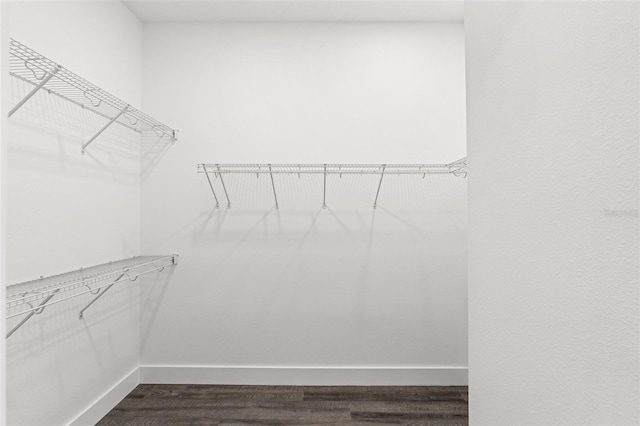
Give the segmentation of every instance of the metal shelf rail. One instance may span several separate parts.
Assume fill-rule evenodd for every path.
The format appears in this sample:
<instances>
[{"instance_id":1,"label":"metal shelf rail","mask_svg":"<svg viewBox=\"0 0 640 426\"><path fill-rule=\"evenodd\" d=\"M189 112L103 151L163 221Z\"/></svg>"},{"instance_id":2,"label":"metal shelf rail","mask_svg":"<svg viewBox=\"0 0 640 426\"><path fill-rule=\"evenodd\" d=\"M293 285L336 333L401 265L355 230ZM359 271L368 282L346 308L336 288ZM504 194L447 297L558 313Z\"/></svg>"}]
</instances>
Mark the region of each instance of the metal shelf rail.
<instances>
[{"instance_id":1,"label":"metal shelf rail","mask_svg":"<svg viewBox=\"0 0 640 426\"><path fill-rule=\"evenodd\" d=\"M415 175L448 174L458 177L467 177L467 159L465 157L452 163L444 164L382 164L378 165L354 164L198 164L198 173L204 173L216 203L215 207L219 209L219 200L211 180L210 175L220 179L223 190L229 209L231 204L226 185L225 186L223 175L228 174L269 174L275 202L275 208L279 208L276 188L273 177L274 174L291 174L300 176L302 174L324 174L323 191L323 203L321 207L326 208L326 176L331 174L339 176L352 174L361 175L380 175L373 207L376 208L384 175Z\"/></svg>"},{"instance_id":2,"label":"metal shelf rail","mask_svg":"<svg viewBox=\"0 0 640 426\"><path fill-rule=\"evenodd\" d=\"M176 141L176 130L171 128L130 105L108 92L93 84L14 39L10 39L9 59L9 67L10 75L34 86L32 90L19 102L11 109L8 115L10 117L35 94L41 89L56 95L105 118L108 122L93 136L82 145L82 153L101 134L110 126L115 123L140 133L147 131L153 132L160 138L169 137L172 141Z\"/></svg>"},{"instance_id":3,"label":"metal shelf rail","mask_svg":"<svg viewBox=\"0 0 640 426\"><path fill-rule=\"evenodd\" d=\"M178 265L178 254L163 256L141 256L62 274L8 286L6 290L6 299L7 319L24 316L6 335L7 339L31 318L35 315L41 314L47 306L63 302L73 298L89 294L94 296L78 314L81 320L86 309L94 303L115 285L134 281L141 275L156 271L160 272L167 266Z\"/></svg>"}]
</instances>

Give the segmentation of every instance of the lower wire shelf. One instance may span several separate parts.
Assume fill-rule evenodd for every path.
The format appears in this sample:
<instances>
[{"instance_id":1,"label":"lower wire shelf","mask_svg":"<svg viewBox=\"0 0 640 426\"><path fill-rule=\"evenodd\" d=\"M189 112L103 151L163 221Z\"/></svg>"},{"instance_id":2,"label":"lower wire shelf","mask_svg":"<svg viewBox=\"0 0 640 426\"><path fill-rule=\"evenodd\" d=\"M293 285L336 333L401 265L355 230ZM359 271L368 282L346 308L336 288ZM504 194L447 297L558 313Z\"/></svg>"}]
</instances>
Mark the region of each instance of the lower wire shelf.
<instances>
[{"instance_id":1,"label":"lower wire shelf","mask_svg":"<svg viewBox=\"0 0 640 426\"><path fill-rule=\"evenodd\" d=\"M53 276L11 285L7 287L6 306L7 314L6 318L24 317L7 332L6 339L10 336L35 315L41 314L47 306L63 302L67 300L85 295L94 296L78 313L81 320L86 309L92 305L110 289L115 285L137 280L139 276L153 272L160 272L168 266L178 265L178 254L156 256L139 256L88 268L82 268L75 271Z\"/></svg>"}]
</instances>

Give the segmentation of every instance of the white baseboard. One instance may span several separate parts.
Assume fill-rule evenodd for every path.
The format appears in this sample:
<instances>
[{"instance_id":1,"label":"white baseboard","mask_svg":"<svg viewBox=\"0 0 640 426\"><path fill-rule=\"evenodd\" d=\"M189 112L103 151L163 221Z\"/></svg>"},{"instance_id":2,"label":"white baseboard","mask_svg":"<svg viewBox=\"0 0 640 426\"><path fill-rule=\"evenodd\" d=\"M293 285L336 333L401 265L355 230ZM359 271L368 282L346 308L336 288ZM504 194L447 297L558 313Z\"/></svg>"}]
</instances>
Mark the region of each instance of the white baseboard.
<instances>
[{"instance_id":1,"label":"white baseboard","mask_svg":"<svg viewBox=\"0 0 640 426\"><path fill-rule=\"evenodd\" d=\"M119 382L107 391L70 423L70 426L90 426L94 425L100 420L137 386L140 384L139 368L135 368Z\"/></svg>"},{"instance_id":2,"label":"white baseboard","mask_svg":"<svg viewBox=\"0 0 640 426\"><path fill-rule=\"evenodd\" d=\"M369 368L350 367L338 368L310 367L242 367L208 366L144 365L140 367L140 383L147 384L216 384L239 385L270 385L365 386L464 386L468 384L468 367L421 367L395 368L391 367Z\"/></svg>"},{"instance_id":3,"label":"white baseboard","mask_svg":"<svg viewBox=\"0 0 640 426\"><path fill-rule=\"evenodd\" d=\"M71 422L69 426L81 426L94 425L102 418L139 384L215 384L238 385L306 385L331 386L463 386L468 384L468 367L409 367L405 368L383 367L341 367L246 367L146 365L133 370L86 409Z\"/></svg>"}]
</instances>

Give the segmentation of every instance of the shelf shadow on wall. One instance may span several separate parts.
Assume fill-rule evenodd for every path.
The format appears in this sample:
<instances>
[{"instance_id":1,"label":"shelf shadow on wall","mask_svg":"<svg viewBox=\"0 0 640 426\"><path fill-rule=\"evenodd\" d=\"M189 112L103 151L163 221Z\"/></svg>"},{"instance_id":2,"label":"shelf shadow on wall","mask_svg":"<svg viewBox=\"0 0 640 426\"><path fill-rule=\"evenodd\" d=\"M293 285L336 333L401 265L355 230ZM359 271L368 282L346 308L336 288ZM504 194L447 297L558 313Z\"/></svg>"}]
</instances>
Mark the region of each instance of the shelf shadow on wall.
<instances>
[{"instance_id":1,"label":"shelf shadow on wall","mask_svg":"<svg viewBox=\"0 0 640 426\"><path fill-rule=\"evenodd\" d=\"M115 131L103 136L102 143L94 145L82 156L80 147L89 133L101 124L89 118L85 121L78 121L62 117L59 126L52 122L51 114L27 114L17 117L17 113L10 120L11 125L8 132L9 161L11 166L40 172L81 174L84 179L102 180L105 174L115 177L117 181L131 182L139 180L139 175L137 163L139 159L139 148L136 140L140 135L123 135L121 131ZM26 103L24 107L29 112Z\"/></svg>"},{"instance_id":2,"label":"shelf shadow on wall","mask_svg":"<svg viewBox=\"0 0 640 426\"><path fill-rule=\"evenodd\" d=\"M371 260L374 240L374 235L375 223L377 208L372 210L367 242L362 263L362 269L357 287L357 295L356 299L358 304L357 309L354 310L356 318L359 320L363 320L364 316L364 310L367 300L367 284L369 281L371 264Z\"/></svg>"},{"instance_id":3,"label":"shelf shadow on wall","mask_svg":"<svg viewBox=\"0 0 640 426\"><path fill-rule=\"evenodd\" d=\"M120 368L129 369L129 363L137 357L138 345L133 343L138 338L137 325L139 318L139 289L135 288L139 283L125 283L115 286L86 311L82 321L78 316L80 311L96 296L88 293L48 307L40 314L33 317L12 335L6 342L7 378L12 391L11 398L20 398L20 388L24 386L30 390L34 383L39 383L43 386L54 386L50 396L60 403L92 391L92 382L90 378L78 381L74 374L75 369L88 367L90 372L94 366L103 374L110 374ZM8 324L9 328L23 317L16 317ZM59 376L55 381L50 371L56 371ZM42 384L43 377L48 381Z\"/></svg>"},{"instance_id":4,"label":"shelf shadow on wall","mask_svg":"<svg viewBox=\"0 0 640 426\"><path fill-rule=\"evenodd\" d=\"M281 269L280 274L273 279L275 284L274 290L271 294L271 299L275 298L280 292L282 285L293 271L293 267L299 259L304 251L305 246L311 234L315 229L316 223L323 211L323 209L318 209L311 217L310 223L307 229L293 250L293 254L289 258L285 265ZM290 293L290 304L293 304L296 299L299 291L299 289L296 285L293 292ZM271 305L269 300L265 300L264 307ZM267 312L263 310L262 315L266 315Z\"/></svg>"},{"instance_id":5,"label":"shelf shadow on wall","mask_svg":"<svg viewBox=\"0 0 640 426\"><path fill-rule=\"evenodd\" d=\"M142 135L140 141L141 157L141 178L143 183L153 170L173 145L177 141L169 139L166 137L158 137L153 132Z\"/></svg>"},{"instance_id":6,"label":"shelf shadow on wall","mask_svg":"<svg viewBox=\"0 0 640 426\"><path fill-rule=\"evenodd\" d=\"M144 348L149 337L151 329L155 321L156 316L164 299L164 296L175 271L175 267L171 267L165 275L164 279L161 284L158 281L157 277L153 277L141 276L140 291L141 304L140 313L140 351Z\"/></svg>"},{"instance_id":7,"label":"shelf shadow on wall","mask_svg":"<svg viewBox=\"0 0 640 426\"><path fill-rule=\"evenodd\" d=\"M452 279L446 274L451 261L457 266L464 263L464 215L466 211L466 180L452 176L386 176L377 209L372 208L379 176L332 176L327 183L327 209L322 209L322 176L275 176L280 207L271 218L274 207L265 211L263 206L274 202L270 179L254 176L224 175L233 208L226 209L221 179L211 178L220 198L221 209L211 209L199 215L199 221L192 234L195 252L207 262L197 266L198 286L200 281L213 284L206 290L221 296L211 316L226 314L224 320L238 321L272 332L271 328L296 323L312 326L322 321L334 321L339 314L355 330L370 332L370 326L389 314L385 306L407 307L408 315L421 319L433 314L422 312L417 305L435 306L434 316L440 300L439 288ZM213 206L213 197L203 176L199 176L204 204ZM314 310L318 303L329 308L322 312ZM391 325L398 318L383 318ZM227 311L229 305L237 308Z\"/></svg>"},{"instance_id":8,"label":"shelf shadow on wall","mask_svg":"<svg viewBox=\"0 0 640 426\"><path fill-rule=\"evenodd\" d=\"M109 173L120 179L139 179L141 175L145 177L174 142L167 137L159 138L152 132L139 133L118 124L112 125L87 147L85 155L81 155L81 146L93 136L106 124L108 120L55 95L49 94L45 91L39 91L9 119L9 153L14 156L11 161L21 160L19 165L24 168L42 169L51 168L55 171L78 172L91 171L90 177L98 171ZM11 76L11 104L16 103L33 87Z\"/></svg>"},{"instance_id":9,"label":"shelf shadow on wall","mask_svg":"<svg viewBox=\"0 0 640 426\"><path fill-rule=\"evenodd\" d=\"M192 240L195 242L218 241L223 232L223 224L227 216L232 211L223 207L217 214L215 210L210 213L202 224L192 234ZM243 228L242 233L233 246L226 251L226 255L218 260L217 263L223 263L226 258L234 253L254 232L260 225L264 223L271 214L278 211L273 207L261 213L256 221L247 228ZM231 214L246 214L255 216L261 212L253 211L245 212L234 210ZM210 231L205 230L210 223L214 218L214 229Z\"/></svg>"}]
</instances>

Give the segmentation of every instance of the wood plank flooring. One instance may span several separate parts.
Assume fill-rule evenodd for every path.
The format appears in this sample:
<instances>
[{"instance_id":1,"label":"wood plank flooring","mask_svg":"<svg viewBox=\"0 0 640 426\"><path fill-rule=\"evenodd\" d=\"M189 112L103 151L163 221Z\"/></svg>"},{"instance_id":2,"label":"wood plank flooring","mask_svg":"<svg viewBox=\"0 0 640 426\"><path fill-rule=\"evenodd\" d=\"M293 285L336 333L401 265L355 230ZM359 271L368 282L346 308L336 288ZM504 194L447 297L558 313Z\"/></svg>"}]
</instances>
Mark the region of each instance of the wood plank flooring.
<instances>
[{"instance_id":1,"label":"wood plank flooring","mask_svg":"<svg viewBox=\"0 0 640 426\"><path fill-rule=\"evenodd\" d=\"M244 425L355 425L468 426L467 387L371 387L349 386L332 387L322 386L232 386L210 385L139 385L97 424L101 426L127 425L132 426L170 426L204 425L219 426Z\"/></svg>"}]
</instances>

